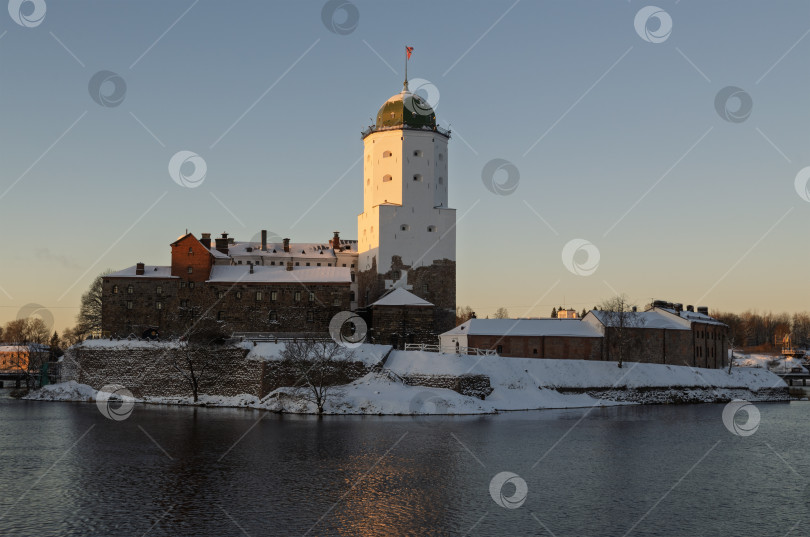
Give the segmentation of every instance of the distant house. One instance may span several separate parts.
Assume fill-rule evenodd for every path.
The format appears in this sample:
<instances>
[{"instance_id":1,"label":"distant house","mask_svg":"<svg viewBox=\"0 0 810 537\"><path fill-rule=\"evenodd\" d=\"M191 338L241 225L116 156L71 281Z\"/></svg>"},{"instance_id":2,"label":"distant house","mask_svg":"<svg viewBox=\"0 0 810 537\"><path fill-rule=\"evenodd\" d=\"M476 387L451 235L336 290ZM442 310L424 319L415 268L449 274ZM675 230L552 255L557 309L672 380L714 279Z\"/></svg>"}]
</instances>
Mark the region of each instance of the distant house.
<instances>
[{"instance_id":1,"label":"distant house","mask_svg":"<svg viewBox=\"0 0 810 537\"><path fill-rule=\"evenodd\" d=\"M595 360L602 360L602 344L603 334L594 326L575 319L472 319L439 336L441 348L445 352L453 352L465 348L472 348L494 350L501 356L514 357L576 359Z\"/></svg>"},{"instance_id":2,"label":"distant house","mask_svg":"<svg viewBox=\"0 0 810 537\"><path fill-rule=\"evenodd\" d=\"M11 345L0 345L0 371L7 373L27 372L32 361L35 367L39 367L39 364L46 360L50 352L50 347L46 345L36 344L19 345L13 344Z\"/></svg>"},{"instance_id":3,"label":"distant house","mask_svg":"<svg viewBox=\"0 0 810 537\"><path fill-rule=\"evenodd\" d=\"M580 315L573 309L562 309L557 312L557 319L579 319Z\"/></svg>"}]
</instances>

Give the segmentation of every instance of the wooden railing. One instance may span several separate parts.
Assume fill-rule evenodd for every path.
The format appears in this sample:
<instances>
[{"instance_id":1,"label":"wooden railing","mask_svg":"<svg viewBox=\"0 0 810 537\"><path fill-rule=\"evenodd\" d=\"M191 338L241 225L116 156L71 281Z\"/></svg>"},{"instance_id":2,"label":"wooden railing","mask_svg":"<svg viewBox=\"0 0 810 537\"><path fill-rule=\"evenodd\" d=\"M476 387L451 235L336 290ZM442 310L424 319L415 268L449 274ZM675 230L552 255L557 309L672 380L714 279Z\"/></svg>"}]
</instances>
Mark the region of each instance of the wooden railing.
<instances>
[{"instance_id":1,"label":"wooden railing","mask_svg":"<svg viewBox=\"0 0 810 537\"><path fill-rule=\"evenodd\" d=\"M447 354L474 355L483 356L497 356L497 352L492 349L485 349L470 347L455 347L453 346L443 347L439 345L405 343L405 351L416 351L433 352Z\"/></svg>"}]
</instances>

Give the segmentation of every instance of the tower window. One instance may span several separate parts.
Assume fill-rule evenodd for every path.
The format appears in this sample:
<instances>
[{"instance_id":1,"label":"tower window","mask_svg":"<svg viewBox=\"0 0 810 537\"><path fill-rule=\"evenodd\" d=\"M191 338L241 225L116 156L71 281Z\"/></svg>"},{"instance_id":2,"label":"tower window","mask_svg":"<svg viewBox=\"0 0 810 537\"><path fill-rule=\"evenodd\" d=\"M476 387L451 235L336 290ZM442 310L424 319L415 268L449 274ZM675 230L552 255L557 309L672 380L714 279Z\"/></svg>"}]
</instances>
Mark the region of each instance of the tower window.
<instances>
[{"instance_id":1,"label":"tower window","mask_svg":"<svg viewBox=\"0 0 810 537\"><path fill-rule=\"evenodd\" d=\"M438 160L442 161L443 159L444 161L444 155L441 153L439 153L438 158Z\"/></svg>"},{"instance_id":2,"label":"tower window","mask_svg":"<svg viewBox=\"0 0 810 537\"><path fill-rule=\"evenodd\" d=\"M390 151L384 151L382 156L384 157L382 158L388 158L392 156L392 152Z\"/></svg>"},{"instance_id":3,"label":"tower window","mask_svg":"<svg viewBox=\"0 0 810 537\"><path fill-rule=\"evenodd\" d=\"M383 178L383 182L388 182L392 181L392 176L390 175L385 175Z\"/></svg>"},{"instance_id":4,"label":"tower window","mask_svg":"<svg viewBox=\"0 0 810 537\"><path fill-rule=\"evenodd\" d=\"M421 182L422 180L422 175L420 174L415 174L413 177L413 181L416 181Z\"/></svg>"},{"instance_id":5,"label":"tower window","mask_svg":"<svg viewBox=\"0 0 810 537\"><path fill-rule=\"evenodd\" d=\"M405 224L402 224L400 227L401 231L408 231L409 229L409 225Z\"/></svg>"},{"instance_id":6,"label":"tower window","mask_svg":"<svg viewBox=\"0 0 810 537\"><path fill-rule=\"evenodd\" d=\"M438 183L441 184L443 184L443 177L440 176L438 179Z\"/></svg>"},{"instance_id":7,"label":"tower window","mask_svg":"<svg viewBox=\"0 0 810 537\"><path fill-rule=\"evenodd\" d=\"M427 229L428 232L436 232L436 226L430 225L432 226L428 226Z\"/></svg>"},{"instance_id":8,"label":"tower window","mask_svg":"<svg viewBox=\"0 0 810 537\"><path fill-rule=\"evenodd\" d=\"M414 150L413 152L413 156L417 157L421 157L423 153L422 154L422 150Z\"/></svg>"}]
</instances>

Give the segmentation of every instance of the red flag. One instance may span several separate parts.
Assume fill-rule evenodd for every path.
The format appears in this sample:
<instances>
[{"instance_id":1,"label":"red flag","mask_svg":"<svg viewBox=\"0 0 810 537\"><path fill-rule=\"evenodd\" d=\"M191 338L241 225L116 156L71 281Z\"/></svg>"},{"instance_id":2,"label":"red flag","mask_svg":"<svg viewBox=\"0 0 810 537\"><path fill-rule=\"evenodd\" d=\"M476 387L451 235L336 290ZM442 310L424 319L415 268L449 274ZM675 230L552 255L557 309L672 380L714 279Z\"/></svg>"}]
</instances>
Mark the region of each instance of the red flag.
<instances>
[{"instance_id":1,"label":"red flag","mask_svg":"<svg viewBox=\"0 0 810 537\"><path fill-rule=\"evenodd\" d=\"M412 53L414 49L413 47L406 46L407 59L410 59Z\"/></svg>"}]
</instances>

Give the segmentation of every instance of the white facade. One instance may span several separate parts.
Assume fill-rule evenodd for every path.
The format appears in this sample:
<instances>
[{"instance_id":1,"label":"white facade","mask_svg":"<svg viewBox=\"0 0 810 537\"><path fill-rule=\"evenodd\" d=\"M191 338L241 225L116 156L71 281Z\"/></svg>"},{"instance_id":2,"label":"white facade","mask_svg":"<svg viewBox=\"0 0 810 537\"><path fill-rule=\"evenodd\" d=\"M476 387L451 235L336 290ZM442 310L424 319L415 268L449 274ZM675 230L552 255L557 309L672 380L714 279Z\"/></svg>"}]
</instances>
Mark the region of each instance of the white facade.
<instances>
[{"instance_id":1,"label":"white facade","mask_svg":"<svg viewBox=\"0 0 810 537\"><path fill-rule=\"evenodd\" d=\"M390 271L393 256L400 256L403 263L414 268L430 265L436 260L445 259L455 261L455 209L448 208L448 138L436 131L404 128L374 131L364 138L364 212L358 216L358 269L364 271L372 268L372 260L376 257L378 274Z\"/></svg>"}]
</instances>

